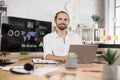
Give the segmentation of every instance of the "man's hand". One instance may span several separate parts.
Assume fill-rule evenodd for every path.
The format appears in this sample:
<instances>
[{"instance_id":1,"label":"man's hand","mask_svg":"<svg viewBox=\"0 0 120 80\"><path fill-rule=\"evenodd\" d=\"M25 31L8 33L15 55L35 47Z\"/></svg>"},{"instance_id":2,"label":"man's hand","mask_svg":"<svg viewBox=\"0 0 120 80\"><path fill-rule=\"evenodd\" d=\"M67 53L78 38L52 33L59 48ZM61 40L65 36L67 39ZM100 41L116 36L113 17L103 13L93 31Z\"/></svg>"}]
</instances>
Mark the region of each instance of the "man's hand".
<instances>
[{"instance_id":1,"label":"man's hand","mask_svg":"<svg viewBox=\"0 0 120 80\"><path fill-rule=\"evenodd\" d=\"M50 60L54 60L60 62L62 61L63 63L66 59L66 56L55 56L51 54L47 54L45 58L46 59Z\"/></svg>"}]
</instances>

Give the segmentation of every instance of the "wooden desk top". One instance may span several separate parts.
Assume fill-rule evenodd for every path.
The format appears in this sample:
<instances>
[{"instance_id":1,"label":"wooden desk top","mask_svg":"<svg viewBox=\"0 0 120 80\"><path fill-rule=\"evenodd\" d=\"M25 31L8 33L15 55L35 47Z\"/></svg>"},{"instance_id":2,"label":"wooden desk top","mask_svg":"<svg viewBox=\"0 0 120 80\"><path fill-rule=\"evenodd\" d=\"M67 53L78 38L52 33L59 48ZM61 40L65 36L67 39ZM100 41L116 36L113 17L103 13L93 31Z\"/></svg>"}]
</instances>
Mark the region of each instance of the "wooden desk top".
<instances>
[{"instance_id":1,"label":"wooden desk top","mask_svg":"<svg viewBox=\"0 0 120 80\"><path fill-rule=\"evenodd\" d=\"M80 64L77 69L68 69L64 68L64 64L61 68L61 66L58 66L59 69L56 71L50 73L47 75L51 74L49 75L53 74L52 77L49 78L44 75L42 76L35 75L29 74L15 74L8 71L5 71L0 69L0 80L102 80L101 75L102 77L102 66L104 65L100 64ZM16 63L9 66L22 66L26 63L32 63L32 61L30 60L23 60L21 61ZM65 73L70 74L68 73L74 74L76 75L65 75L64 78L60 79L61 73ZM41 67L44 65L42 64L36 64L37 67ZM89 71L92 70L91 72Z\"/></svg>"},{"instance_id":2,"label":"wooden desk top","mask_svg":"<svg viewBox=\"0 0 120 80\"><path fill-rule=\"evenodd\" d=\"M0 59L6 60L17 59L23 59L36 58L43 58L43 56L41 55L9 55L5 56L0 56Z\"/></svg>"}]
</instances>

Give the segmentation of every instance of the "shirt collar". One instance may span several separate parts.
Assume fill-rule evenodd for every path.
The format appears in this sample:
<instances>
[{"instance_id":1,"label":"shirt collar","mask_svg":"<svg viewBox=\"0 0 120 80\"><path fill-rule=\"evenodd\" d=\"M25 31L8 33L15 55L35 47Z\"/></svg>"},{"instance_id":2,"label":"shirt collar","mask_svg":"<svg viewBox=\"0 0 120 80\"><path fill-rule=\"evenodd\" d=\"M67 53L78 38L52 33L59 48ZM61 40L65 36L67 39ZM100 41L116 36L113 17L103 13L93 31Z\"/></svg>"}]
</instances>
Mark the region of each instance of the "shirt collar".
<instances>
[{"instance_id":1,"label":"shirt collar","mask_svg":"<svg viewBox=\"0 0 120 80\"><path fill-rule=\"evenodd\" d=\"M54 35L55 37L59 37L59 36L55 30ZM66 35L70 35L70 31L68 29L67 32L68 34Z\"/></svg>"}]
</instances>

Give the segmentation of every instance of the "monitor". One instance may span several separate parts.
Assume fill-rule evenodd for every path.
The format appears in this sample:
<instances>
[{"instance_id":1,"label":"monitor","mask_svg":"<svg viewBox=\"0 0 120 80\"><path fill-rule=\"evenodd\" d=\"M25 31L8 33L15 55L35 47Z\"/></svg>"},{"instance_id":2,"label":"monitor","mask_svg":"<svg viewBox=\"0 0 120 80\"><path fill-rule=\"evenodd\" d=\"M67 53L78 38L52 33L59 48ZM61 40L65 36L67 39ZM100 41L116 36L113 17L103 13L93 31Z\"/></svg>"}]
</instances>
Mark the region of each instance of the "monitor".
<instances>
[{"instance_id":1,"label":"monitor","mask_svg":"<svg viewBox=\"0 0 120 80\"><path fill-rule=\"evenodd\" d=\"M26 52L25 51L29 52L27 51L32 52L43 52L43 37L47 34L51 32L51 30L52 22L47 21L43 21L31 19L16 17L8 16L4 22L2 22L2 26L1 33L2 37L1 38L1 51L8 52L19 52L21 51L24 52L22 51Z\"/></svg>"}]
</instances>

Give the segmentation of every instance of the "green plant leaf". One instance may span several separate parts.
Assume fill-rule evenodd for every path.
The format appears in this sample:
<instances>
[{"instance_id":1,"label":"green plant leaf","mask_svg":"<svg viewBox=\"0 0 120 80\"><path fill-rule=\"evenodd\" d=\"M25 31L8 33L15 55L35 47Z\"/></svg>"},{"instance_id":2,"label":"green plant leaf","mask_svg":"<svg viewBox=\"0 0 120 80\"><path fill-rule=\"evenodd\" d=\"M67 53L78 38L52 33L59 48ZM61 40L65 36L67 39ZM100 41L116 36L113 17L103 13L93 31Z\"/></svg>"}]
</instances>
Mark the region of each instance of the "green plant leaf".
<instances>
[{"instance_id":1,"label":"green plant leaf","mask_svg":"<svg viewBox=\"0 0 120 80\"><path fill-rule=\"evenodd\" d=\"M95 14L94 13L91 17L93 21L98 22L100 21L101 17L101 16Z\"/></svg>"},{"instance_id":2,"label":"green plant leaf","mask_svg":"<svg viewBox=\"0 0 120 80\"><path fill-rule=\"evenodd\" d=\"M110 65L114 64L116 60L120 57L120 55L116 55L117 53L117 51L114 52L109 49L108 49L106 53L105 54L101 56L108 64L109 65Z\"/></svg>"},{"instance_id":3,"label":"green plant leaf","mask_svg":"<svg viewBox=\"0 0 120 80\"><path fill-rule=\"evenodd\" d=\"M70 52L67 56L67 57L72 58L78 57L77 56L74 52Z\"/></svg>"}]
</instances>

